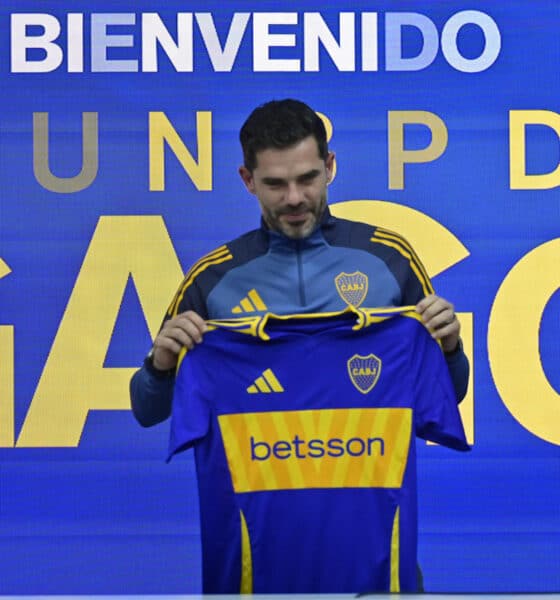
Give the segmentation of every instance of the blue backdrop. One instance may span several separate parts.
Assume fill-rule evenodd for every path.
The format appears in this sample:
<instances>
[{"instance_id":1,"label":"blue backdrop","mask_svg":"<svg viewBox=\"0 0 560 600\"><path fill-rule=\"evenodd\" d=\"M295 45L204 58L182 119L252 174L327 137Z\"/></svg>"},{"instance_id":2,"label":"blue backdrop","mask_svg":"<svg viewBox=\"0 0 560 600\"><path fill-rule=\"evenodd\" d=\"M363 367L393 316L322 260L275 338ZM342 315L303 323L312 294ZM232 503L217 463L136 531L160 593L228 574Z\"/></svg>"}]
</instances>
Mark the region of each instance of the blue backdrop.
<instances>
[{"instance_id":1,"label":"blue backdrop","mask_svg":"<svg viewBox=\"0 0 560 600\"><path fill-rule=\"evenodd\" d=\"M90 2L12 0L0 7L0 492L0 594L199 593L200 564L196 483L191 453L165 465L168 422L143 431L128 411L128 380L145 355L184 270L201 255L258 223L259 211L235 172L242 159L236 133L251 109L270 98L298 97L323 114L337 158L337 172L328 194L333 211L398 230L414 244L441 295L456 303L474 376L461 413L474 451L464 456L436 446L419 445L420 559L429 592L560 592L560 268L560 155L559 3L552 1L300 1L149 1L97 0Z\"/></svg>"}]
</instances>

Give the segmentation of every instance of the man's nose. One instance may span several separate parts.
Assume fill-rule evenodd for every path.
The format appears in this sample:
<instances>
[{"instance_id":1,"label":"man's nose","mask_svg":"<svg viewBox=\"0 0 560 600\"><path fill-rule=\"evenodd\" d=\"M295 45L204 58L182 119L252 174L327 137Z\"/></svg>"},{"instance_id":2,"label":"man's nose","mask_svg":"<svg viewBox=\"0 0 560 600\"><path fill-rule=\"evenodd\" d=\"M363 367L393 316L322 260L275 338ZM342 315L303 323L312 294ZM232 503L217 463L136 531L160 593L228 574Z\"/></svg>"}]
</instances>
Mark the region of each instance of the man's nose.
<instances>
[{"instance_id":1,"label":"man's nose","mask_svg":"<svg viewBox=\"0 0 560 600\"><path fill-rule=\"evenodd\" d=\"M300 205L303 201L303 191L301 187L298 183L294 182L290 182L287 187L286 194L286 203L292 206Z\"/></svg>"}]
</instances>

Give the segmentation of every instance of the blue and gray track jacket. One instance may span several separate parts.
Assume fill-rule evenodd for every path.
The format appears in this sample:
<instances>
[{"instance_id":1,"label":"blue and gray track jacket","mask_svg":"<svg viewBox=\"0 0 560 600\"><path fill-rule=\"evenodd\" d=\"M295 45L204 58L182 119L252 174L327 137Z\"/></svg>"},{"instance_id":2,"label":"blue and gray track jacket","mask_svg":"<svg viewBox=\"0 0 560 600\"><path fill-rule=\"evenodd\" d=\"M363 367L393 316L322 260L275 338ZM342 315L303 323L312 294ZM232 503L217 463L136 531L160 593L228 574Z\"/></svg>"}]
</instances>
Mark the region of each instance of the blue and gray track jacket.
<instances>
[{"instance_id":1,"label":"blue and gray track jacket","mask_svg":"<svg viewBox=\"0 0 560 600\"><path fill-rule=\"evenodd\" d=\"M188 310L193 310L206 320L258 315L270 312L278 315L342 311L346 306L379 307L414 305L426 295L433 293L433 288L425 269L408 242L398 234L372 225L336 218L327 209L319 225L308 238L292 239L268 229L263 221L260 228L249 232L214 250L197 261L187 273L168 309L164 321ZM132 377L130 388L133 413L141 425L150 426L164 420L170 415L174 381L174 373L158 372L146 362ZM458 350L445 356L459 402L464 397L468 385L469 367L467 358L459 345Z\"/></svg>"}]
</instances>

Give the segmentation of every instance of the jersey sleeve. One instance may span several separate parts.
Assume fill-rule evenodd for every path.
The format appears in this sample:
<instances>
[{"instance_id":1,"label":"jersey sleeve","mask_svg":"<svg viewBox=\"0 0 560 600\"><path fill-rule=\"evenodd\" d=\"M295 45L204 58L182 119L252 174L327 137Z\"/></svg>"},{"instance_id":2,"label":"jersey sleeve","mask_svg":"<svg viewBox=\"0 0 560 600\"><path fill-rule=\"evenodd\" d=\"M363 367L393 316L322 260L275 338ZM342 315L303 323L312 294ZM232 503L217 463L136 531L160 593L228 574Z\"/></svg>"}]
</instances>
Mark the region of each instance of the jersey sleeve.
<instances>
[{"instance_id":1,"label":"jersey sleeve","mask_svg":"<svg viewBox=\"0 0 560 600\"><path fill-rule=\"evenodd\" d=\"M209 430L211 414L210 403L206 400L212 396L211 384L212 378L196 376L191 364L190 356L202 349L197 347L188 353L179 366L175 380L171 417L170 436L168 454L168 461L175 455L193 446L196 441L204 437ZM199 369L202 362L197 362Z\"/></svg>"},{"instance_id":2,"label":"jersey sleeve","mask_svg":"<svg viewBox=\"0 0 560 600\"><path fill-rule=\"evenodd\" d=\"M465 434L457 404L456 395L443 354L437 342L433 340L425 328L421 323L415 322L416 328L413 352L411 352L412 370L415 404L415 432L418 437L458 450L470 450Z\"/></svg>"}]
</instances>

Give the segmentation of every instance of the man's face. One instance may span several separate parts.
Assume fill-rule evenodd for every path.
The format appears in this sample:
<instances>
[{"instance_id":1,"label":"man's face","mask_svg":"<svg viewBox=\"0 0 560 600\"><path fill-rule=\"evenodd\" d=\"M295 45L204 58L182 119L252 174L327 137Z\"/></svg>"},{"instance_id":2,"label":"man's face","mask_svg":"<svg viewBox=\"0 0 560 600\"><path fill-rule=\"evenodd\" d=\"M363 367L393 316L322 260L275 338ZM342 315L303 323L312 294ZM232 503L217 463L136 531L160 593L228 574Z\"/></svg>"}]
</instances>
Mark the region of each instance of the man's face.
<instances>
[{"instance_id":1,"label":"man's face","mask_svg":"<svg viewBox=\"0 0 560 600\"><path fill-rule=\"evenodd\" d=\"M288 237L294 239L305 238L313 231L325 208L327 200L327 185L332 178L334 154L330 152L325 161L319 157L317 143L312 135L291 147L284 149L267 149L257 153L257 165L251 174L244 166L238 170L248 190L257 197L265 221L270 229L281 232Z\"/></svg>"}]
</instances>

